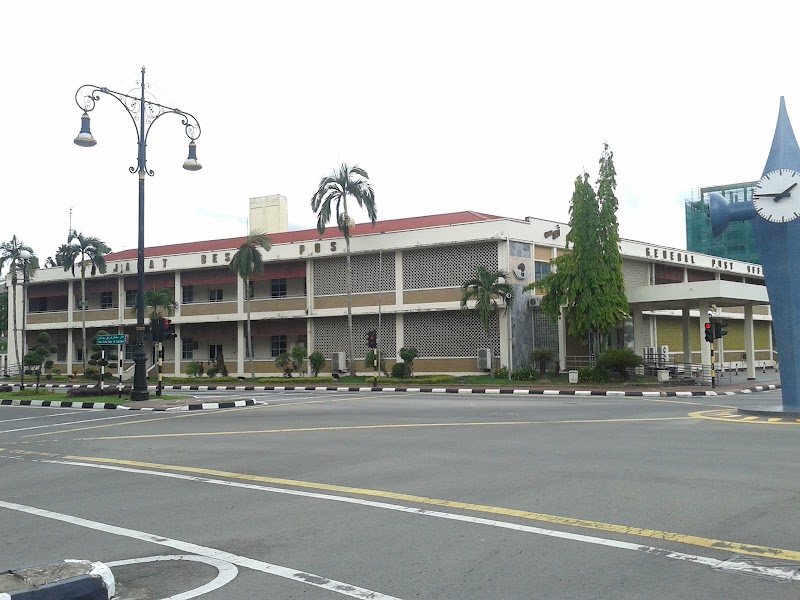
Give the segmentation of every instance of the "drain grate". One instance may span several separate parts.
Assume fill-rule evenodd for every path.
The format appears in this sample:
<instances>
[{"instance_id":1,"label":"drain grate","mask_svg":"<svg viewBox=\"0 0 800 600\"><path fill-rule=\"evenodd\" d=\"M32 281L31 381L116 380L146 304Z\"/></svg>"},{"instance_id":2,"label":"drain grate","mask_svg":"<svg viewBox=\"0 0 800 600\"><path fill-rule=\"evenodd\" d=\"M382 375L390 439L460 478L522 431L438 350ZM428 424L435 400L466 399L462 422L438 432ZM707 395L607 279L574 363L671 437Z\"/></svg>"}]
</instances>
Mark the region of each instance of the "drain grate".
<instances>
[{"instance_id":1,"label":"drain grate","mask_svg":"<svg viewBox=\"0 0 800 600\"><path fill-rule=\"evenodd\" d=\"M773 559L737 555L712 568L719 571L742 574L765 579L787 582L795 580L800 581L800 563L794 563Z\"/></svg>"}]
</instances>

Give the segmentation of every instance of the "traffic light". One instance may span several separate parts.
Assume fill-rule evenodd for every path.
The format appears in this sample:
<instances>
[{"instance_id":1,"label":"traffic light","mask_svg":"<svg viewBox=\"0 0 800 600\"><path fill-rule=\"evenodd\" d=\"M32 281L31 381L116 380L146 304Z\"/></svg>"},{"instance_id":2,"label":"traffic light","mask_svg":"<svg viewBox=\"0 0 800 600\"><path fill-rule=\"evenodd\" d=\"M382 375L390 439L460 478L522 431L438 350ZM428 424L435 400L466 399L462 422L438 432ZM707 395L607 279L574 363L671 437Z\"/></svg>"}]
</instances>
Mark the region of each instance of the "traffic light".
<instances>
[{"instance_id":1,"label":"traffic light","mask_svg":"<svg viewBox=\"0 0 800 600\"><path fill-rule=\"evenodd\" d=\"M711 323L706 323L705 326L705 340L710 343L714 341L714 331Z\"/></svg>"},{"instance_id":2,"label":"traffic light","mask_svg":"<svg viewBox=\"0 0 800 600\"><path fill-rule=\"evenodd\" d=\"M728 332L723 328L727 326L727 323L721 322L714 322L714 339L718 339L728 334Z\"/></svg>"},{"instance_id":3,"label":"traffic light","mask_svg":"<svg viewBox=\"0 0 800 600\"><path fill-rule=\"evenodd\" d=\"M367 339L367 346L370 348L377 348L377 333L375 330L371 330L373 331L368 332Z\"/></svg>"},{"instance_id":4,"label":"traffic light","mask_svg":"<svg viewBox=\"0 0 800 600\"><path fill-rule=\"evenodd\" d=\"M162 323L161 334L162 341L172 340L177 337L177 335L174 330L174 325L172 325L172 321L169 319L161 318Z\"/></svg>"},{"instance_id":5,"label":"traffic light","mask_svg":"<svg viewBox=\"0 0 800 600\"><path fill-rule=\"evenodd\" d=\"M163 319L160 317L155 317L151 319L151 325L152 339L154 342L158 342L163 341Z\"/></svg>"}]
</instances>

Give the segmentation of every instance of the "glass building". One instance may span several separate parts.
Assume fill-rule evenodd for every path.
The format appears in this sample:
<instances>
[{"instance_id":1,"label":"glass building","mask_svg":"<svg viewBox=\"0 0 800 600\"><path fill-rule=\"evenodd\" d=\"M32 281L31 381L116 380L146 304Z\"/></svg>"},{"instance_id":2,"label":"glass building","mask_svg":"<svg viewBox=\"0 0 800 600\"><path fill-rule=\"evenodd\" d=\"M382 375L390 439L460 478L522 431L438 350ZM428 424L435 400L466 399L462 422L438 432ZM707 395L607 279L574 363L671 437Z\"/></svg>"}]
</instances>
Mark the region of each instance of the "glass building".
<instances>
[{"instance_id":1,"label":"glass building","mask_svg":"<svg viewBox=\"0 0 800 600\"><path fill-rule=\"evenodd\" d=\"M746 182L726 185L701 188L699 198L694 197L685 201L687 250L696 252L759 264L761 261L749 221L731 222L724 233L718 237L714 237L711 230L708 195L713 191L723 195L731 204L752 200L753 189L757 182Z\"/></svg>"}]
</instances>

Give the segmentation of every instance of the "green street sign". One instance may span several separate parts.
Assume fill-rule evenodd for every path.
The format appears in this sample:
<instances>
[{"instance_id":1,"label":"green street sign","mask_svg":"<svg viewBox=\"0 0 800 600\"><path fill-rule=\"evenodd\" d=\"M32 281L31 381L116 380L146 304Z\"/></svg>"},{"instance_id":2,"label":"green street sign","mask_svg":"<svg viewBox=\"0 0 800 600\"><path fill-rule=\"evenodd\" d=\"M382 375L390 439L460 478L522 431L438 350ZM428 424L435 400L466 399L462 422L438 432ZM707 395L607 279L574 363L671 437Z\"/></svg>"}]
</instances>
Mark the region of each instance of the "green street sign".
<instances>
[{"instance_id":1,"label":"green street sign","mask_svg":"<svg viewBox=\"0 0 800 600\"><path fill-rule=\"evenodd\" d=\"M122 345L128 343L128 334L113 334L109 335L100 335L96 336L96 343L99 345Z\"/></svg>"}]
</instances>

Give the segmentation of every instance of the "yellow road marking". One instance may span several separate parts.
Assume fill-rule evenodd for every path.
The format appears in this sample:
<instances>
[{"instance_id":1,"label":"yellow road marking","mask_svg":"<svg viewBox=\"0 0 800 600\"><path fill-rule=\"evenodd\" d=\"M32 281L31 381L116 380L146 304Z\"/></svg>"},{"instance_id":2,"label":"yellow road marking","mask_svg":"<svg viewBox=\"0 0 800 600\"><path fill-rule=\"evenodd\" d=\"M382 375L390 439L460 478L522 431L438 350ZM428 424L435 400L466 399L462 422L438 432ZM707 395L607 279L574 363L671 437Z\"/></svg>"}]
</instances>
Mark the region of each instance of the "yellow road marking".
<instances>
[{"instance_id":1,"label":"yellow road marking","mask_svg":"<svg viewBox=\"0 0 800 600\"><path fill-rule=\"evenodd\" d=\"M727 541L710 538L566 517L508 508L463 502L370 489L237 473L204 468L161 464L117 459L75 456L63 456L64 460L120 465L217 477L309 489L320 490L371 497L485 513L561 525L669 541L682 544L729 552L796 562L800 560L800 551Z\"/></svg>"},{"instance_id":2,"label":"yellow road marking","mask_svg":"<svg viewBox=\"0 0 800 600\"><path fill-rule=\"evenodd\" d=\"M717 421L750 424L789 425L795 425L800 423L800 419L758 416L750 416L739 414L733 411L737 409L730 410L723 410L701 411L690 413L688 416L692 418Z\"/></svg>"},{"instance_id":3,"label":"yellow road marking","mask_svg":"<svg viewBox=\"0 0 800 600\"><path fill-rule=\"evenodd\" d=\"M621 423L630 422L687 420L691 417L679 417L639 418L569 420L539 421L466 422L440 423L379 424L375 425L289 428L235 431L222 431L178 433L129 435L119 436L104 436L84 438L75 438L80 441L95 440L139 439L158 438L217 436L307 432L369 430L380 429L399 429L445 427L509 426L518 425L577 424Z\"/></svg>"}]
</instances>

